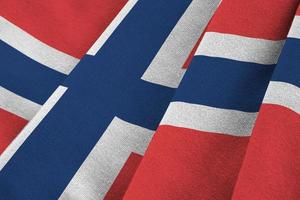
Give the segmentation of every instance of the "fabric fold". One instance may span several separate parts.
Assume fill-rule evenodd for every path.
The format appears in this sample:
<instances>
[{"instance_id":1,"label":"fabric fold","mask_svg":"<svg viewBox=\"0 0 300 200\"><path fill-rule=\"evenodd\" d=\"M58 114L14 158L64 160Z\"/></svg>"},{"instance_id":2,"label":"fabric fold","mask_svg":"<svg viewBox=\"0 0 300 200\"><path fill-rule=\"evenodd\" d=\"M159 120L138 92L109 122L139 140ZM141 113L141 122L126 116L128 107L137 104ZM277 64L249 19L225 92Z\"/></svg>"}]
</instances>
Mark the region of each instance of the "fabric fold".
<instances>
[{"instance_id":1,"label":"fabric fold","mask_svg":"<svg viewBox=\"0 0 300 200\"><path fill-rule=\"evenodd\" d=\"M299 7L297 13L294 19L278 64L275 69L270 82L257 118L253 131L238 178L234 191L232 200L244 200L249 199L253 200L260 199L268 199L277 200L284 199L295 200L300 198L300 193L299 189L300 183L300 150L299 152L300 132L300 71L299 67L300 57L300 38L299 13L300 9Z\"/></svg>"},{"instance_id":2,"label":"fabric fold","mask_svg":"<svg viewBox=\"0 0 300 200\"><path fill-rule=\"evenodd\" d=\"M0 139L0 155L19 133L26 124L36 115L40 108L71 72L95 40L104 32L110 23L129 0L117 0L112 2L110 0L98 1L93 0L78 7L74 7L72 2L56 1L34 1L29 4L27 1L21 1L11 0L11 1L0 1L0 51L2 62L0 69L0 115L8 117L0 119L1 135L4 139Z\"/></svg>"},{"instance_id":3,"label":"fabric fold","mask_svg":"<svg viewBox=\"0 0 300 200\"><path fill-rule=\"evenodd\" d=\"M141 199L145 200L204 199L230 199L243 161L254 123L283 44L282 42L287 36L298 1L256 1L223 0L212 19L191 63L164 116L124 196L124 200L132 200ZM250 200L252 195L247 192L247 196Z\"/></svg>"},{"instance_id":4,"label":"fabric fold","mask_svg":"<svg viewBox=\"0 0 300 200\"><path fill-rule=\"evenodd\" d=\"M133 174L139 161L139 156L142 156L173 96L176 89L166 84L158 84L149 79L145 80L141 78L154 59L165 63L177 56L177 44L183 44L180 57L183 62L170 65L171 71L163 71L168 80L180 82L180 77L173 75L172 70L182 67L208 22L219 4L219 0L197 0L177 1L169 0L161 1L139 0L132 8L101 48L94 56L85 56L63 82L61 87L63 91L55 90L61 95L55 95L54 99L50 100L47 107L42 106L40 111L15 140L0 157L0 196L4 196L7 200L20 198L33 200L72 199L92 200L96 199L111 198L111 191L121 190L113 197L122 197L131 178L130 176L124 176L123 171ZM164 46L172 47L171 51L166 54L161 52ZM197 17L200 21L191 19L192 13L203 13ZM186 36L195 35L190 38L181 38L182 31ZM120 185L119 179L127 181Z\"/></svg>"}]
</instances>

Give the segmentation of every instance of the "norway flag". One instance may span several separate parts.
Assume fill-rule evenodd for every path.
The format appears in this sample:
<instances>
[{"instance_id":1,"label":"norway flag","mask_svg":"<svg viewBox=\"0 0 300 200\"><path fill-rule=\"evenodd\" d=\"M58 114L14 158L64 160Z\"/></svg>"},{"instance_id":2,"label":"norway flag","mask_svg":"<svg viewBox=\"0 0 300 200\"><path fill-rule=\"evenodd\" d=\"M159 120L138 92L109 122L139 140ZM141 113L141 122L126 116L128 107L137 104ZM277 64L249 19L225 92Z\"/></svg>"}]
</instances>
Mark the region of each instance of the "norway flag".
<instances>
[{"instance_id":1,"label":"norway flag","mask_svg":"<svg viewBox=\"0 0 300 200\"><path fill-rule=\"evenodd\" d=\"M61 1L57 0L41 1L25 1L11 0L9 1L0 1L0 49L2 62L0 71L0 154L26 124L37 112L54 91L63 81L93 44L100 35L108 35L113 29L113 23L110 28L108 27L114 18L116 24L122 18L118 14L126 4L128 0L121 0L111 1L107 0L82 2L74 1Z\"/></svg>"},{"instance_id":2,"label":"norway flag","mask_svg":"<svg viewBox=\"0 0 300 200\"><path fill-rule=\"evenodd\" d=\"M27 0L0 0L0 162L0 200L177 200L237 200L254 199L295 200L300 199L300 151L298 147L300 130L300 71L299 67L300 49L300 14L297 0L262 1L258 0L164 0L160 1L142 0L49 0L45 1Z\"/></svg>"}]
</instances>

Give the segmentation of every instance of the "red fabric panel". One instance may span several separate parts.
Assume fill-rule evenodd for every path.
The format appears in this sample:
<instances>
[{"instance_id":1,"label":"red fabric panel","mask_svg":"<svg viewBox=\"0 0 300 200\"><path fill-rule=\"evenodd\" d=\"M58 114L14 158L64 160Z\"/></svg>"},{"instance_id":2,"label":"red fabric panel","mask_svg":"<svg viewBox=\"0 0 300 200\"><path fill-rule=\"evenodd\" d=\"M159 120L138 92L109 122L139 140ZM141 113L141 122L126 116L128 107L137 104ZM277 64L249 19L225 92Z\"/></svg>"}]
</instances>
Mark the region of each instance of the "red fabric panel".
<instances>
[{"instance_id":1,"label":"red fabric panel","mask_svg":"<svg viewBox=\"0 0 300 200\"><path fill-rule=\"evenodd\" d=\"M86 1L70 0L0 0L0 15L4 17L16 25L50 46L80 59L87 51L94 42L110 23L126 3L129 0L88 0Z\"/></svg>"},{"instance_id":2,"label":"red fabric panel","mask_svg":"<svg viewBox=\"0 0 300 200\"><path fill-rule=\"evenodd\" d=\"M182 200L201 199L229 199L240 167L249 138L247 137L237 137L225 135L192 130L190 129L167 126L160 126L157 131L125 195L124 200L135 200L139 199L148 200L171 200L178 199Z\"/></svg>"},{"instance_id":3,"label":"red fabric panel","mask_svg":"<svg viewBox=\"0 0 300 200\"><path fill-rule=\"evenodd\" d=\"M267 39L274 40L285 39L296 10L298 4L298 0L279 0L273 1L251 0L223 0L216 12L211 23L210 24L207 31L217 32L228 33L246 36L251 37Z\"/></svg>"},{"instance_id":4,"label":"red fabric panel","mask_svg":"<svg viewBox=\"0 0 300 200\"><path fill-rule=\"evenodd\" d=\"M110 189L107 193L104 198L104 200L121 200L123 197L133 176L141 161L143 157L140 155L135 153L131 153L131 154L118 175Z\"/></svg>"},{"instance_id":5,"label":"red fabric panel","mask_svg":"<svg viewBox=\"0 0 300 200\"><path fill-rule=\"evenodd\" d=\"M276 105L264 104L261 108L248 148L241 170L237 184L234 191L233 200L259 200L264 199L281 200L285 199L292 200L300 200L300 150L299 146L300 142L300 115L284 107Z\"/></svg>"},{"instance_id":6,"label":"red fabric panel","mask_svg":"<svg viewBox=\"0 0 300 200\"><path fill-rule=\"evenodd\" d=\"M298 8L296 12L296 15L300 15L300 6L298 6Z\"/></svg>"},{"instance_id":7,"label":"red fabric panel","mask_svg":"<svg viewBox=\"0 0 300 200\"><path fill-rule=\"evenodd\" d=\"M27 120L24 119L18 116L4 110L0 108L0 155L5 149L17 135L27 123Z\"/></svg>"}]
</instances>

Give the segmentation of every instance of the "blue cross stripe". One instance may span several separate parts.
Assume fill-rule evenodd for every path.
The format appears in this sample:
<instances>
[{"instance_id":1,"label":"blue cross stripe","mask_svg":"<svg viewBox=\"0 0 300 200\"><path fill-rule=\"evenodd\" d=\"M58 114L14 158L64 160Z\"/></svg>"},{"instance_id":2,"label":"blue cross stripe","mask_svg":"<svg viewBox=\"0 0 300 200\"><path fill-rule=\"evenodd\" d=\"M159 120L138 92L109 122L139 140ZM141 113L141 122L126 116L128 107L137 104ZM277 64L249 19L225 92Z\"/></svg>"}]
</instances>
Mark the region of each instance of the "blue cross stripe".
<instances>
[{"instance_id":1,"label":"blue cross stripe","mask_svg":"<svg viewBox=\"0 0 300 200\"><path fill-rule=\"evenodd\" d=\"M284 47L280 56L280 58L273 75L272 76L272 80L275 81L280 81L289 83L297 86L300 87L300 81L299 77L300 71L299 65L300 59L300 39L292 38L288 38L285 43Z\"/></svg>"},{"instance_id":2,"label":"blue cross stripe","mask_svg":"<svg viewBox=\"0 0 300 200\"><path fill-rule=\"evenodd\" d=\"M226 109L231 109L249 112L256 112L258 111L262 101L270 79L272 75L275 65L265 65L254 63L238 61L222 58L203 56L195 56L177 91L172 101L181 101ZM198 91L196 92L189 92L191 91Z\"/></svg>"},{"instance_id":3,"label":"blue cross stripe","mask_svg":"<svg viewBox=\"0 0 300 200\"><path fill-rule=\"evenodd\" d=\"M63 81L67 76L63 74L45 66L37 62L26 56L17 50L11 47L2 41L0 41L0 48L1 62L5 64L0 66L0 85L9 90L30 100L39 104L43 104L55 90Z\"/></svg>"},{"instance_id":4,"label":"blue cross stripe","mask_svg":"<svg viewBox=\"0 0 300 200\"><path fill-rule=\"evenodd\" d=\"M0 173L0 196L4 196L7 200L20 198L33 200L38 199L57 199L114 117L117 116L126 121L152 130L156 128L174 93L174 89L150 83L140 79L161 46L192 0L179 1L169 0L160 1L140 0L95 57L85 57L70 75L64 83L69 89L46 117L35 130Z\"/></svg>"}]
</instances>

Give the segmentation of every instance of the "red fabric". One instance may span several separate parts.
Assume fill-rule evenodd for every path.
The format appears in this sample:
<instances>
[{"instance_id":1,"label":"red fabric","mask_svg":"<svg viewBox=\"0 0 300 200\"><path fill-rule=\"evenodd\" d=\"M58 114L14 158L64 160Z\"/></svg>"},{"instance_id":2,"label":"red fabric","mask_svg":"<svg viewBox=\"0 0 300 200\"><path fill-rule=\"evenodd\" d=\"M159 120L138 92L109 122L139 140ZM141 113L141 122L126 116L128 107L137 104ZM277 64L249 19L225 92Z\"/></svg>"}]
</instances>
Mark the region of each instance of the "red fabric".
<instances>
[{"instance_id":1,"label":"red fabric","mask_svg":"<svg viewBox=\"0 0 300 200\"><path fill-rule=\"evenodd\" d=\"M296 12L296 15L300 15L300 8L298 8Z\"/></svg>"},{"instance_id":2,"label":"red fabric","mask_svg":"<svg viewBox=\"0 0 300 200\"><path fill-rule=\"evenodd\" d=\"M134 153L131 153L131 154L121 170L119 174L115 180L111 187L107 193L104 199L105 200L121 200L125 193L132 178L142 159L142 156L138 154Z\"/></svg>"},{"instance_id":3,"label":"red fabric","mask_svg":"<svg viewBox=\"0 0 300 200\"><path fill-rule=\"evenodd\" d=\"M287 34L296 10L298 4L298 0L279 0L273 1L251 0L224 0L219 7L216 12L212 21L208 27L207 31L212 31L226 33L236 34L251 37L267 39L274 40L285 39Z\"/></svg>"},{"instance_id":4,"label":"red fabric","mask_svg":"<svg viewBox=\"0 0 300 200\"><path fill-rule=\"evenodd\" d=\"M184 128L180 128L169 126L160 126L157 131L125 195L124 200L134 200L138 199L149 200L171 200L178 199L182 200L201 199L229 199L241 164L248 141L248 137L236 137L219 134L202 132Z\"/></svg>"},{"instance_id":5,"label":"red fabric","mask_svg":"<svg viewBox=\"0 0 300 200\"><path fill-rule=\"evenodd\" d=\"M129 0L90 0L86 1L70 0L0 0L0 15L48 45L75 57L80 58L85 54L94 42L110 23L126 3Z\"/></svg>"},{"instance_id":6,"label":"red fabric","mask_svg":"<svg viewBox=\"0 0 300 200\"><path fill-rule=\"evenodd\" d=\"M0 155L5 149L17 135L27 123L27 120L15 115L0 108L0 139L1 137L0 144Z\"/></svg>"},{"instance_id":7,"label":"red fabric","mask_svg":"<svg viewBox=\"0 0 300 200\"><path fill-rule=\"evenodd\" d=\"M259 200L263 199L278 200L288 199L289 200L300 200L300 150L299 146L300 142L300 115L289 109L281 106L276 105L264 104L261 109L252 135L242 167L237 184L234 191L233 200Z\"/></svg>"}]
</instances>

